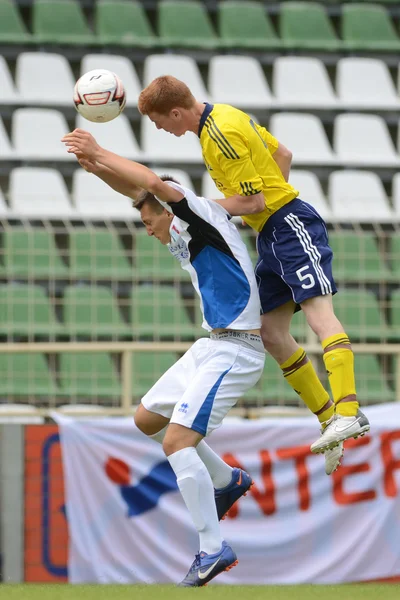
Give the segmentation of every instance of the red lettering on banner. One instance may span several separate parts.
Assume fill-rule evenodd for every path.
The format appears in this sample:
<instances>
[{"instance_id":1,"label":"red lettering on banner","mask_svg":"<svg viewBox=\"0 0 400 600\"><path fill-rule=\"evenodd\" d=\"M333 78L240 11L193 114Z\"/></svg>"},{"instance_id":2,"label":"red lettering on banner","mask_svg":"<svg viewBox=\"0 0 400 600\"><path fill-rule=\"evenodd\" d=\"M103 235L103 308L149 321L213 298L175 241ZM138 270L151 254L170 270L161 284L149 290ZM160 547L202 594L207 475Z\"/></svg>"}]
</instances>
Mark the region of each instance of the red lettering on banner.
<instances>
[{"instance_id":1,"label":"red lettering on banner","mask_svg":"<svg viewBox=\"0 0 400 600\"><path fill-rule=\"evenodd\" d=\"M261 450L259 454L261 459L261 475L264 486L264 492L262 492L254 482L253 486L249 489L251 494L259 506L264 515L271 515L276 511L275 496L275 489L271 471L272 463L270 455L267 450ZM231 466L243 469L244 468L232 453L227 453L221 458ZM238 503L236 502L228 513L228 517L232 518L236 518L239 512Z\"/></svg>"},{"instance_id":2,"label":"red lettering on banner","mask_svg":"<svg viewBox=\"0 0 400 600\"><path fill-rule=\"evenodd\" d=\"M344 482L346 478L354 474L368 472L370 469L370 464L366 462L346 466L342 465L338 470L333 473L333 495L336 502L341 505L349 505L375 499L377 495L375 490L372 489L363 491L349 493L344 490ZM347 451L348 450L355 447L368 445L372 438L368 437L363 437L356 440L348 440L345 446Z\"/></svg>"},{"instance_id":3,"label":"red lettering on banner","mask_svg":"<svg viewBox=\"0 0 400 600\"><path fill-rule=\"evenodd\" d=\"M299 508L304 511L309 510L311 503L311 496L309 486L309 472L306 463L306 457L312 455L309 444L307 445L294 447L277 449L276 453L280 460L285 460L294 459L297 476L297 485L299 497Z\"/></svg>"},{"instance_id":4,"label":"red lettering on banner","mask_svg":"<svg viewBox=\"0 0 400 600\"><path fill-rule=\"evenodd\" d=\"M394 473L396 469L400 469L400 459L395 459L392 450L392 442L397 440L400 441L400 430L397 430L381 434L381 454L384 467L384 488L385 494L389 497L394 497L398 494Z\"/></svg>"}]
</instances>

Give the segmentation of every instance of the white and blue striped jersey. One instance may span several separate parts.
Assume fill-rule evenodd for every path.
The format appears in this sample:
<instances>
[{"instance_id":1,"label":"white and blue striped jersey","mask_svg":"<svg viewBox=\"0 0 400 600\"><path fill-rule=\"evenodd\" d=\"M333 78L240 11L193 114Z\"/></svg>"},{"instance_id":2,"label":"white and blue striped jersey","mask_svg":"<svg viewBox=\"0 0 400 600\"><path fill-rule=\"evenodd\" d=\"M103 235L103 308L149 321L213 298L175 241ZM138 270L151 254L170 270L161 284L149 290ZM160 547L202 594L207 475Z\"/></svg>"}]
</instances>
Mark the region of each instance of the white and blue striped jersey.
<instances>
[{"instance_id":1,"label":"white and blue striped jersey","mask_svg":"<svg viewBox=\"0 0 400 600\"><path fill-rule=\"evenodd\" d=\"M189 272L194 287L200 298L200 303L203 316L203 328L209 331L218 328L224 328L240 330L260 329L260 301L252 264L246 247L226 210L216 202L197 196L190 190L173 182L166 182L184 195L182 201L168 205L174 216L170 227L171 241L169 247L171 254L180 261L182 268Z\"/></svg>"}]
</instances>

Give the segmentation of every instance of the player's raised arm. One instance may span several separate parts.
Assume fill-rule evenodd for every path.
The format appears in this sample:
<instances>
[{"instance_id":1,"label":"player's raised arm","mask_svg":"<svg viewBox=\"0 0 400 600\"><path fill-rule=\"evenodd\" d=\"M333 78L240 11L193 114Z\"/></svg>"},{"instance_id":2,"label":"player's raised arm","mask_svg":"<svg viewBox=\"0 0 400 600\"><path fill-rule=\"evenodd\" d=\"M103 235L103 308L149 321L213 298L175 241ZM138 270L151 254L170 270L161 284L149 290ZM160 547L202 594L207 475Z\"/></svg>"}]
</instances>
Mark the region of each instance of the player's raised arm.
<instances>
[{"instance_id":1,"label":"player's raised arm","mask_svg":"<svg viewBox=\"0 0 400 600\"><path fill-rule=\"evenodd\" d=\"M181 193L169 186L164 182L152 171L142 164L131 161L109 151L99 146L93 136L88 132L80 129L76 129L71 133L66 135L62 140L68 148L68 152L78 155L83 154L90 161L101 165L112 171L113 174L120 179L122 184L133 191L132 195L136 196L138 190L144 189L156 196L161 200L167 202L179 202L183 197ZM103 176L107 177L107 172L103 172Z\"/></svg>"},{"instance_id":2,"label":"player's raised arm","mask_svg":"<svg viewBox=\"0 0 400 600\"><path fill-rule=\"evenodd\" d=\"M136 186L133 187L127 184L117 175L113 171L107 167L89 159L83 153L78 153L76 154L79 164L88 172L95 175L117 192L135 200L137 199L142 189Z\"/></svg>"},{"instance_id":3,"label":"player's raised arm","mask_svg":"<svg viewBox=\"0 0 400 600\"><path fill-rule=\"evenodd\" d=\"M283 144L279 143L278 147L272 156L281 171L284 178L287 183L289 179L290 170L292 162L292 152L287 148Z\"/></svg>"}]
</instances>

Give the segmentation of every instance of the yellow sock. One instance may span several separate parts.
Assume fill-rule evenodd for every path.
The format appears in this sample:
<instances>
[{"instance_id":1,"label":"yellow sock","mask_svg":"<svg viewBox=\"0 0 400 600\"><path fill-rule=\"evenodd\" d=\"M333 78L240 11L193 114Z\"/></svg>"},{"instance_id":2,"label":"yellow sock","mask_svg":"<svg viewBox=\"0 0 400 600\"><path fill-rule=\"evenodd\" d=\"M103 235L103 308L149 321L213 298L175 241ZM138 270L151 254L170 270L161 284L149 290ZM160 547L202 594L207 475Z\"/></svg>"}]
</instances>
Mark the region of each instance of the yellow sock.
<instances>
[{"instance_id":1,"label":"yellow sock","mask_svg":"<svg viewBox=\"0 0 400 600\"><path fill-rule=\"evenodd\" d=\"M312 364L309 360L303 348L299 348L287 361L280 365L285 378L291 386L302 399L307 406L318 418L321 424L331 418L334 412L334 404L330 399L328 393L322 385L318 377Z\"/></svg>"},{"instance_id":2,"label":"yellow sock","mask_svg":"<svg viewBox=\"0 0 400 600\"><path fill-rule=\"evenodd\" d=\"M343 416L356 416L359 405L356 396L356 391L354 371L354 355L352 351L350 341L348 337L345 333L341 333L329 337L322 342L324 353L323 357L328 376L337 413Z\"/></svg>"}]
</instances>

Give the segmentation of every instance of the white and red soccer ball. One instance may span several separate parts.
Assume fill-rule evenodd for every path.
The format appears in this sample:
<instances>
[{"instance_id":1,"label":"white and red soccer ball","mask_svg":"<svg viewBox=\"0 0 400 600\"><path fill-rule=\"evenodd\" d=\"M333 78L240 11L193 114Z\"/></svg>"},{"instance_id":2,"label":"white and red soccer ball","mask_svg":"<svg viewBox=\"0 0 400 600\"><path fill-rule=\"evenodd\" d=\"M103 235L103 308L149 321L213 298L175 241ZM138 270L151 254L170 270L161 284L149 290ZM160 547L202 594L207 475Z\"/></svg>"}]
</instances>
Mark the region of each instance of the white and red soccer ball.
<instances>
[{"instance_id":1,"label":"white and red soccer ball","mask_svg":"<svg viewBox=\"0 0 400 600\"><path fill-rule=\"evenodd\" d=\"M97 69L85 73L76 83L74 90L74 101L77 111L86 119L93 122L105 123L114 119L123 111L126 103L126 95L123 84L117 75L107 70L101 69Z\"/></svg>"}]
</instances>

